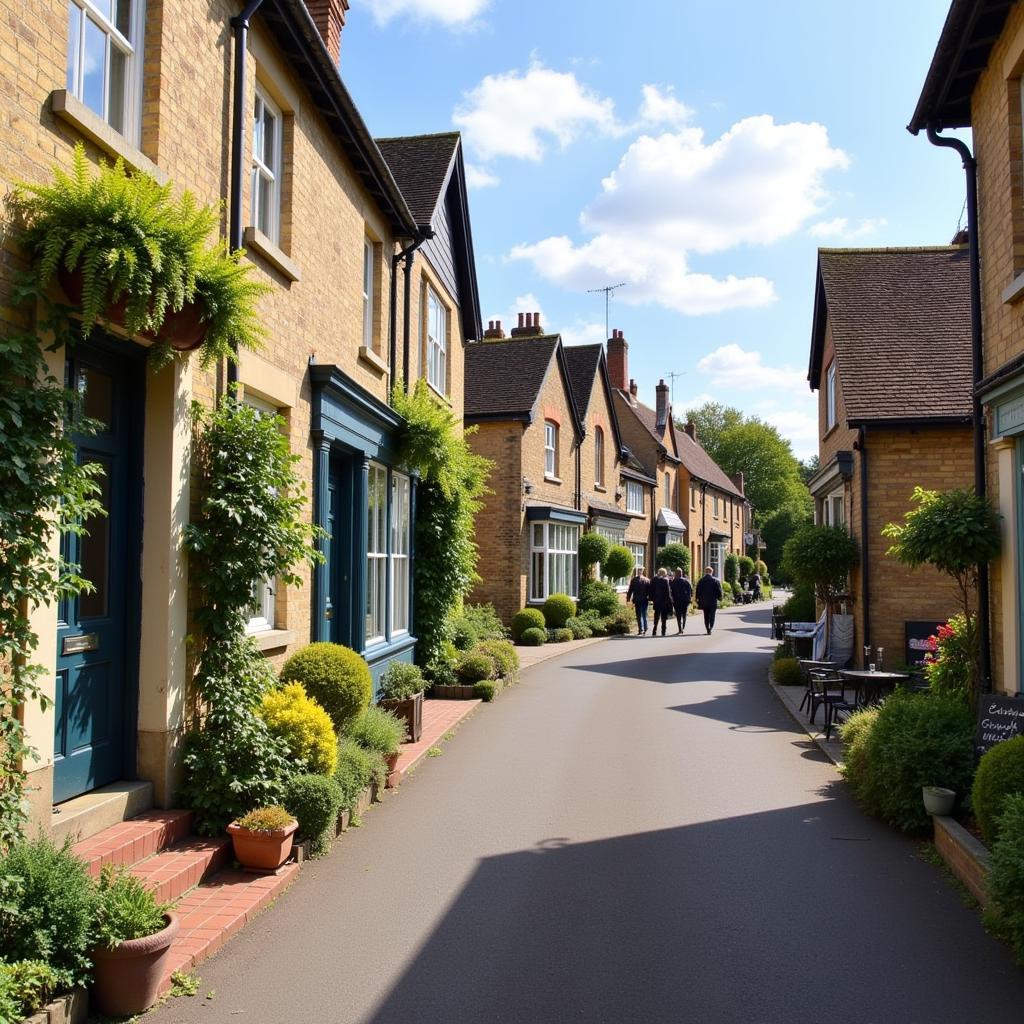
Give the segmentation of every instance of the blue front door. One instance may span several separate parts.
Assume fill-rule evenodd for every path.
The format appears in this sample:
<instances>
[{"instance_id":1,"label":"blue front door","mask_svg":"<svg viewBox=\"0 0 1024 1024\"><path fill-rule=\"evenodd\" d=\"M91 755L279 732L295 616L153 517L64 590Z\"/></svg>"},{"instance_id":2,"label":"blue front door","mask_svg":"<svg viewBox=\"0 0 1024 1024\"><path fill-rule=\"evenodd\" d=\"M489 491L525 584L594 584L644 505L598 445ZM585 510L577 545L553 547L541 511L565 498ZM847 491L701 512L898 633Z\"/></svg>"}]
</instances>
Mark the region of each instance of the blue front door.
<instances>
[{"instance_id":1,"label":"blue front door","mask_svg":"<svg viewBox=\"0 0 1024 1024\"><path fill-rule=\"evenodd\" d=\"M67 383L82 396L82 414L100 424L95 434L75 436L79 462L99 465L99 498L106 514L92 517L85 523L86 535L62 537L63 554L92 585L91 591L60 602L57 634L54 797L56 803L133 774L138 635L141 460L141 398L144 382L140 364L104 347L79 345L67 363Z\"/></svg>"}]
</instances>

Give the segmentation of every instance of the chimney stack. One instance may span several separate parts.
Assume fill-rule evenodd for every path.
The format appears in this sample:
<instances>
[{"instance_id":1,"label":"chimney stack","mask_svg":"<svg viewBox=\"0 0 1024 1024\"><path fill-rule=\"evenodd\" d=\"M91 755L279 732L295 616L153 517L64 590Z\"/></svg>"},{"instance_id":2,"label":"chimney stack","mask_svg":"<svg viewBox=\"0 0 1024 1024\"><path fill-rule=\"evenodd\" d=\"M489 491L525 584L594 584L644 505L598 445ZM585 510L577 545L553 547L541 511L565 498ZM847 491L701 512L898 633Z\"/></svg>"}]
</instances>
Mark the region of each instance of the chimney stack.
<instances>
[{"instance_id":1,"label":"chimney stack","mask_svg":"<svg viewBox=\"0 0 1024 1024\"><path fill-rule=\"evenodd\" d=\"M514 338L523 337L541 336L543 332L541 324L539 311L532 313L518 313L518 326L511 329L510 336Z\"/></svg>"},{"instance_id":2,"label":"chimney stack","mask_svg":"<svg viewBox=\"0 0 1024 1024\"><path fill-rule=\"evenodd\" d=\"M607 360L610 379L612 387L625 392L630 386L628 374L628 344L624 338L621 330L612 329L612 337L607 340Z\"/></svg>"},{"instance_id":3,"label":"chimney stack","mask_svg":"<svg viewBox=\"0 0 1024 1024\"><path fill-rule=\"evenodd\" d=\"M685 433L696 443L698 443L697 432L695 424L691 421L688 421L685 426Z\"/></svg>"},{"instance_id":4,"label":"chimney stack","mask_svg":"<svg viewBox=\"0 0 1024 1024\"><path fill-rule=\"evenodd\" d=\"M505 334L502 328L501 319L497 320L489 320L487 328L484 333L484 340L501 340L505 339Z\"/></svg>"},{"instance_id":5,"label":"chimney stack","mask_svg":"<svg viewBox=\"0 0 1024 1024\"><path fill-rule=\"evenodd\" d=\"M305 0L307 9L323 40L331 56L336 68L340 61L341 34L345 23L345 17L350 5L350 0Z\"/></svg>"},{"instance_id":6,"label":"chimney stack","mask_svg":"<svg viewBox=\"0 0 1024 1024\"><path fill-rule=\"evenodd\" d=\"M634 400L634 405L638 395L638 386L636 380L631 378L629 382L629 393L633 400Z\"/></svg>"},{"instance_id":7,"label":"chimney stack","mask_svg":"<svg viewBox=\"0 0 1024 1024\"><path fill-rule=\"evenodd\" d=\"M730 478L741 494L745 495L745 481L743 472L742 471L735 474L730 474Z\"/></svg>"},{"instance_id":8,"label":"chimney stack","mask_svg":"<svg viewBox=\"0 0 1024 1024\"><path fill-rule=\"evenodd\" d=\"M656 387L656 424L659 430L665 426L669 411L669 387L662 378Z\"/></svg>"}]
</instances>

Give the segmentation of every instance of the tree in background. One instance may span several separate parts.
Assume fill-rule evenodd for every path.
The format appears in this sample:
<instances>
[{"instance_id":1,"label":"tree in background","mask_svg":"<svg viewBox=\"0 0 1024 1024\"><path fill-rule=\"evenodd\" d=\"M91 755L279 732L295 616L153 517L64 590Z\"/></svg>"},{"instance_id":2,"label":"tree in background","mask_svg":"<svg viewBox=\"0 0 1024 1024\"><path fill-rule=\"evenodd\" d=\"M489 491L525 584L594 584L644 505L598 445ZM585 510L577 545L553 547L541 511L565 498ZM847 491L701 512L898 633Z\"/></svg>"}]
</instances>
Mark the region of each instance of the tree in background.
<instances>
[{"instance_id":1,"label":"tree in background","mask_svg":"<svg viewBox=\"0 0 1024 1024\"><path fill-rule=\"evenodd\" d=\"M818 473L820 466L819 456L815 454L800 462L800 472L802 480L806 485Z\"/></svg>"},{"instance_id":2,"label":"tree in background","mask_svg":"<svg viewBox=\"0 0 1024 1024\"><path fill-rule=\"evenodd\" d=\"M768 514L758 516L761 538L766 546L764 553L770 576L775 581L786 577L782 569L782 559L785 543L791 537L804 525L810 521L807 509L802 504L792 503L781 506Z\"/></svg>"},{"instance_id":3,"label":"tree in background","mask_svg":"<svg viewBox=\"0 0 1024 1024\"><path fill-rule=\"evenodd\" d=\"M719 442L724 433L734 427L741 425L746 420L740 410L714 402L707 402L699 407L687 410L684 420L693 422L696 428L698 441L717 463L717 454ZM677 422L677 428L682 430L686 423Z\"/></svg>"}]
</instances>

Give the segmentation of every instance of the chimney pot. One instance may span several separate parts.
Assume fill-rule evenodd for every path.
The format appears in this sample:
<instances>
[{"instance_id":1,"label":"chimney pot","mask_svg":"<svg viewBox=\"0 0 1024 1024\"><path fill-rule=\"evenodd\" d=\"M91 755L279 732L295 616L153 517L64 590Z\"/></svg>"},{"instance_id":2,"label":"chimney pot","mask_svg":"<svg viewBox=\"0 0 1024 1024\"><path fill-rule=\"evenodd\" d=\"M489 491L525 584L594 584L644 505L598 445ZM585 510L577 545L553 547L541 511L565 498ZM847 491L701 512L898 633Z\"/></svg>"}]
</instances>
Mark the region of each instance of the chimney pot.
<instances>
[{"instance_id":1,"label":"chimney pot","mask_svg":"<svg viewBox=\"0 0 1024 1024\"><path fill-rule=\"evenodd\" d=\"M698 443L696 426L692 421L688 421L685 426L685 433L696 443Z\"/></svg>"},{"instance_id":2,"label":"chimney pot","mask_svg":"<svg viewBox=\"0 0 1024 1024\"><path fill-rule=\"evenodd\" d=\"M484 333L484 339L500 340L506 338L502 329L500 320L493 320L489 322L488 327Z\"/></svg>"},{"instance_id":3,"label":"chimney pot","mask_svg":"<svg viewBox=\"0 0 1024 1024\"><path fill-rule=\"evenodd\" d=\"M669 406L669 387L665 384L664 379L660 379L656 389L656 424L659 429L663 428L667 421Z\"/></svg>"},{"instance_id":4,"label":"chimney pot","mask_svg":"<svg viewBox=\"0 0 1024 1024\"><path fill-rule=\"evenodd\" d=\"M525 323L525 313L518 313L518 326L520 329L524 327Z\"/></svg>"}]
</instances>

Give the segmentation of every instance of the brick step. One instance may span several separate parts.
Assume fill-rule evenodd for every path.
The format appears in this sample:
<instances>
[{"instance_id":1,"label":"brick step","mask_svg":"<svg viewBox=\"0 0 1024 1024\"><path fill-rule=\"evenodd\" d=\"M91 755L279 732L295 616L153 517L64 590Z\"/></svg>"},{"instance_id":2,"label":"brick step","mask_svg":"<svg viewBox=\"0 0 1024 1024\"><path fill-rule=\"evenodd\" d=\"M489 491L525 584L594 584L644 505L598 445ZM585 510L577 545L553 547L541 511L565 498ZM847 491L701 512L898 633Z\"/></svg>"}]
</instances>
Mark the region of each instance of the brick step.
<instances>
[{"instance_id":1,"label":"brick step","mask_svg":"<svg viewBox=\"0 0 1024 1024\"><path fill-rule=\"evenodd\" d=\"M159 902L173 902L231 861L232 843L227 837L209 838L191 837L131 867L131 873L143 880L153 890Z\"/></svg>"},{"instance_id":2,"label":"brick step","mask_svg":"<svg viewBox=\"0 0 1024 1024\"><path fill-rule=\"evenodd\" d=\"M193 812L185 810L155 810L114 825L74 845L73 852L88 863L91 876L98 877L104 864L131 867L163 851L188 837L192 832Z\"/></svg>"},{"instance_id":3,"label":"brick step","mask_svg":"<svg viewBox=\"0 0 1024 1024\"><path fill-rule=\"evenodd\" d=\"M170 985L171 974L176 971L188 972L221 948L232 936L253 919L284 891L294 880L299 869L299 863L289 863L274 875L256 875L235 869L223 870L186 894L175 908L181 922L179 932L171 948L161 991L166 991Z\"/></svg>"}]
</instances>

